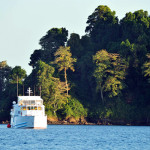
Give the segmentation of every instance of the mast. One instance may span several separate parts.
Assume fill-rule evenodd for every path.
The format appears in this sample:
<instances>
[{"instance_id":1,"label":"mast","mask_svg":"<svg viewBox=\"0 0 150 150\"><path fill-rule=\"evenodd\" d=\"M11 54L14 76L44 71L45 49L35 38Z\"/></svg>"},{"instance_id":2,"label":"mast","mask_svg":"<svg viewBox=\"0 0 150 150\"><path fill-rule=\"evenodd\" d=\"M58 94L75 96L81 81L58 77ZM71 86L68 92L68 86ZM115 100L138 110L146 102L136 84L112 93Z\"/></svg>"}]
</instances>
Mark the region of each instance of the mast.
<instances>
[{"instance_id":1,"label":"mast","mask_svg":"<svg viewBox=\"0 0 150 150\"><path fill-rule=\"evenodd\" d=\"M32 92L33 93L30 87L29 87L27 91L27 92L29 95L30 97Z\"/></svg>"}]
</instances>

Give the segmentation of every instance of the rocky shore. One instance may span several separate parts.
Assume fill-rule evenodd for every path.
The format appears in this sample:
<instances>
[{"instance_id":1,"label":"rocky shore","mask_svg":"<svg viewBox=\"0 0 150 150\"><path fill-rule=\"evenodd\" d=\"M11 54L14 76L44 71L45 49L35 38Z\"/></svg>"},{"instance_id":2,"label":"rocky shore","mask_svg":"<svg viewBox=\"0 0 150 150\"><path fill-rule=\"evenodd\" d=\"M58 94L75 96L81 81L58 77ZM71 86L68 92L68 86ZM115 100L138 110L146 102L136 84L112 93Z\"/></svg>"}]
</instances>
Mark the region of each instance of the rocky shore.
<instances>
[{"instance_id":1,"label":"rocky shore","mask_svg":"<svg viewBox=\"0 0 150 150\"><path fill-rule=\"evenodd\" d=\"M96 120L88 121L84 118L75 119L74 117L71 117L64 120L58 120L58 118L51 117L49 118L48 119L48 123L49 125L53 124L56 125L54 124L59 125L126 125L130 126L128 125L135 126L150 126L150 122L145 122L137 121L131 122L127 122L123 120L114 121L107 119L100 120Z\"/></svg>"},{"instance_id":2,"label":"rocky shore","mask_svg":"<svg viewBox=\"0 0 150 150\"><path fill-rule=\"evenodd\" d=\"M82 118L76 119L73 117L68 118L64 120L58 120L58 118L50 117L49 117L47 121L50 126L50 124L63 125L97 125L94 123L90 123L85 120L87 119Z\"/></svg>"},{"instance_id":3,"label":"rocky shore","mask_svg":"<svg viewBox=\"0 0 150 150\"><path fill-rule=\"evenodd\" d=\"M73 117L66 118L65 120L59 120L58 118L52 117L48 117L47 122L48 125L124 125L139 126L150 126L150 122L142 122L138 121L130 122L126 122L122 120L114 121L108 119L100 120L96 120L88 121L84 118L81 118L77 119ZM5 121L0 122L0 124L7 124L10 122L7 120Z\"/></svg>"}]
</instances>

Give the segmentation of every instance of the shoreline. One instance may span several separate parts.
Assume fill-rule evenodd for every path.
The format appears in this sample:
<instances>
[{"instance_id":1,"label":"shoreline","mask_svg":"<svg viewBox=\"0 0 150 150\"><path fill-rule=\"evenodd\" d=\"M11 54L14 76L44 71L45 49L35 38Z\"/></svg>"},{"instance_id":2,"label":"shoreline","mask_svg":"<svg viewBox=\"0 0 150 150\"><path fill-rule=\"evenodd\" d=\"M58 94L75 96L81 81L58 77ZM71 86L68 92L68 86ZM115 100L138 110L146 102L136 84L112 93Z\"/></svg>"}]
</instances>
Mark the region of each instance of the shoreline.
<instances>
[{"instance_id":1,"label":"shoreline","mask_svg":"<svg viewBox=\"0 0 150 150\"><path fill-rule=\"evenodd\" d=\"M100 121L94 122L87 122L85 119L83 122L77 121L72 121L71 123L71 120L69 121L51 120L47 120L47 125L100 125L115 126L150 126L150 122L147 123L143 122L134 122L130 123L121 121L109 122L98 122ZM8 121L1 121L0 124L7 124L11 122Z\"/></svg>"},{"instance_id":2,"label":"shoreline","mask_svg":"<svg viewBox=\"0 0 150 150\"><path fill-rule=\"evenodd\" d=\"M150 125L145 124L141 125L137 124L99 124L93 123L81 124L67 123L68 124L60 123L49 123L46 125L75 125L88 126L150 126ZM0 123L0 125L7 125L7 123Z\"/></svg>"}]
</instances>

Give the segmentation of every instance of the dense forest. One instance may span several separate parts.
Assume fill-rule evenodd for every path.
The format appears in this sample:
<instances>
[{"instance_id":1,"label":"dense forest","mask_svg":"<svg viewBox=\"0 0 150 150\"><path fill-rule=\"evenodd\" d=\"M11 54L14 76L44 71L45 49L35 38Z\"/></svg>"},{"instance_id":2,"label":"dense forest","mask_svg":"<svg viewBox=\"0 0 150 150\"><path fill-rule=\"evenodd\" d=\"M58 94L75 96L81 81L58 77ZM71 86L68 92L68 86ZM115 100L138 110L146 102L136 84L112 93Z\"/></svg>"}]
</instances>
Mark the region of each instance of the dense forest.
<instances>
[{"instance_id":1,"label":"dense forest","mask_svg":"<svg viewBox=\"0 0 150 150\"><path fill-rule=\"evenodd\" d=\"M45 106L47 115L49 120L56 120L85 123L85 122L89 122L101 124L121 124L144 125L150 125L150 43L150 17L147 11L142 10L126 13L125 17L119 20L115 12L111 10L108 6L99 5L87 19L87 25L85 28L85 35L81 37L79 34L75 33L68 34L68 30L65 28L52 28L38 41L42 48L34 50L33 54L31 54L29 65L33 67L31 74L27 76L26 71L19 66L12 68L4 61L0 62L0 121L10 120L10 110L12 105L12 101L17 101L17 97L16 93L17 89L17 82L18 80L19 92L18 90L19 95L23 95L28 87L31 87L35 95L39 95L40 89Z\"/></svg>"}]
</instances>

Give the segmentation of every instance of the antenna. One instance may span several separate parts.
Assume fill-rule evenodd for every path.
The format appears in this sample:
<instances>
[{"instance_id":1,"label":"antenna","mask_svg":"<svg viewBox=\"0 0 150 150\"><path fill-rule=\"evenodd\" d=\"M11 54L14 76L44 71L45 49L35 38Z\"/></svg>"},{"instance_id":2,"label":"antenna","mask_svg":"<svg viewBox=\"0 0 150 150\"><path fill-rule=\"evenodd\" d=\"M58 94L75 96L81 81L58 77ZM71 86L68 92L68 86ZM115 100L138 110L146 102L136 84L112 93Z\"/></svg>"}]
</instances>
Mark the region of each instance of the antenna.
<instances>
[{"instance_id":1,"label":"antenna","mask_svg":"<svg viewBox=\"0 0 150 150\"><path fill-rule=\"evenodd\" d=\"M27 93L29 94L30 97L32 92L33 93L30 87L27 89Z\"/></svg>"}]
</instances>

